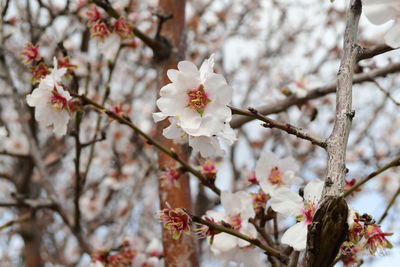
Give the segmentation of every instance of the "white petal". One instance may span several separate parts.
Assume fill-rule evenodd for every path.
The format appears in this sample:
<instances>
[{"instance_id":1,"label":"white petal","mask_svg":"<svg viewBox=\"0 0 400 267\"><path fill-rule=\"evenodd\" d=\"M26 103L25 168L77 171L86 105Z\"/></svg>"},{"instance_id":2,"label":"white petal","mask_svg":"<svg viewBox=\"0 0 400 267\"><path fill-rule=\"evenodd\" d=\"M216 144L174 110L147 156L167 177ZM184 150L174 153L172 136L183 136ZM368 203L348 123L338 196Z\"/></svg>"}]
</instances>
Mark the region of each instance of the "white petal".
<instances>
[{"instance_id":1,"label":"white petal","mask_svg":"<svg viewBox=\"0 0 400 267\"><path fill-rule=\"evenodd\" d=\"M228 234L224 233L220 233L220 234L215 235L213 243L211 247L211 249L214 254L218 254L221 252L225 252L230 250L236 247L237 246L238 238Z\"/></svg>"},{"instance_id":2,"label":"white petal","mask_svg":"<svg viewBox=\"0 0 400 267\"><path fill-rule=\"evenodd\" d=\"M292 247L297 251L305 250L306 246L307 236L307 227L303 222L299 222L294 225L287 230L283 235L281 239L281 243L289 245Z\"/></svg>"},{"instance_id":3,"label":"white petal","mask_svg":"<svg viewBox=\"0 0 400 267\"><path fill-rule=\"evenodd\" d=\"M204 83L206 92L208 93L210 98L214 100L215 99L219 99L222 103L227 104L231 101L232 97L232 92L233 92L232 88L228 86L226 81L224 77L222 75L218 74L211 74Z\"/></svg>"},{"instance_id":4,"label":"white petal","mask_svg":"<svg viewBox=\"0 0 400 267\"><path fill-rule=\"evenodd\" d=\"M208 59L204 60L200 68L200 79L203 84L209 75L210 76L213 72L214 62L214 54L212 54Z\"/></svg>"},{"instance_id":5,"label":"white petal","mask_svg":"<svg viewBox=\"0 0 400 267\"><path fill-rule=\"evenodd\" d=\"M269 202L273 210L279 213L290 216L297 216L301 213L301 209L302 209L304 205L302 197L294 192L288 188L284 187L280 187L273 191L271 198Z\"/></svg>"},{"instance_id":6,"label":"white petal","mask_svg":"<svg viewBox=\"0 0 400 267\"><path fill-rule=\"evenodd\" d=\"M314 203L318 203L321 196L324 184L324 182L319 179L314 179L307 184L304 189L304 198L306 202L312 201Z\"/></svg>"},{"instance_id":7,"label":"white petal","mask_svg":"<svg viewBox=\"0 0 400 267\"><path fill-rule=\"evenodd\" d=\"M154 122L158 122L163 120L169 116L164 114L165 113L159 112L157 112L152 114Z\"/></svg>"},{"instance_id":8,"label":"white petal","mask_svg":"<svg viewBox=\"0 0 400 267\"><path fill-rule=\"evenodd\" d=\"M176 83L178 78L179 71L175 69L170 69L167 71L167 75L171 82Z\"/></svg>"},{"instance_id":9,"label":"white petal","mask_svg":"<svg viewBox=\"0 0 400 267\"><path fill-rule=\"evenodd\" d=\"M190 130L194 130L199 128L201 124L201 115L196 111L192 109L187 107L188 108L184 108L182 112L178 118L179 119L179 123L183 130L185 131L186 129Z\"/></svg>"},{"instance_id":10,"label":"white petal","mask_svg":"<svg viewBox=\"0 0 400 267\"><path fill-rule=\"evenodd\" d=\"M400 46L400 20L398 20L388 31L385 35L385 40L386 44L393 48L399 48Z\"/></svg>"},{"instance_id":11,"label":"white petal","mask_svg":"<svg viewBox=\"0 0 400 267\"><path fill-rule=\"evenodd\" d=\"M394 4L394 1L392 0L387 1L383 0L364 0L363 12L371 23L379 25L384 23L390 20L395 18L398 13L398 11L397 10L393 8L392 4Z\"/></svg>"},{"instance_id":12,"label":"white petal","mask_svg":"<svg viewBox=\"0 0 400 267\"><path fill-rule=\"evenodd\" d=\"M198 74L198 70L197 68L192 62L188 61L181 61L178 63L178 67L179 71L186 73Z\"/></svg>"},{"instance_id":13,"label":"white petal","mask_svg":"<svg viewBox=\"0 0 400 267\"><path fill-rule=\"evenodd\" d=\"M224 155L224 151L223 151L217 138L213 137L200 136L198 137L190 137L189 140L189 145L193 148L193 152L194 154L198 152L200 152L201 156L205 158L215 157L222 156Z\"/></svg>"}]
</instances>

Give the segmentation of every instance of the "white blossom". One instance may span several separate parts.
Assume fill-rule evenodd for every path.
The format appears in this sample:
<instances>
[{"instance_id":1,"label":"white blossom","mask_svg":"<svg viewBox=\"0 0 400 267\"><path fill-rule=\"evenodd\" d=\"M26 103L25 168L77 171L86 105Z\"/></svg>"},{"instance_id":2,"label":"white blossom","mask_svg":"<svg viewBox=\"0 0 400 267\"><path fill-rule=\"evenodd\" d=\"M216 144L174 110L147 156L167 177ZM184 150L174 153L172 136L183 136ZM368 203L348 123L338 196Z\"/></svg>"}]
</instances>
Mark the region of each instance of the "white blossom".
<instances>
[{"instance_id":1,"label":"white blossom","mask_svg":"<svg viewBox=\"0 0 400 267\"><path fill-rule=\"evenodd\" d=\"M54 68L50 74L45 76L40 82L38 88L35 88L31 94L27 95L26 99L29 106L35 107L35 119L40 123L47 127L51 127L56 135L61 136L66 134L68 122L70 118L69 109L69 102L72 98L68 92L60 85L61 79L66 72L66 68L57 69L57 61L54 57Z\"/></svg>"},{"instance_id":2,"label":"white blossom","mask_svg":"<svg viewBox=\"0 0 400 267\"><path fill-rule=\"evenodd\" d=\"M394 22L392 26L386 33L384 37L386 44L394 48L400 47L400 1L396 0L363 0L363 10L366 16L371 23L378 25L380 25L393 20Z\"/></svg>"},{"instance_id":3,"label":"white blossom","mask_svg":"<svg viewBox=\"0 0 400 267\"><path fill-rule=\"evenodd\" d=\"M296 216L297 223L288 229L283 235L281 239L281 243L289 245L298 251L304 250L306 248L307 232L307 227L312 221L315 212L318 206L318 203L320 199L324 182L318 179L316 179L309 182L304 189L304 198L286 187L279 187L272 196L269 202L273 210L281 214L289 216Z\"/></svg>"},{"instance_id":4,"label":"white blossom","mask_svg":"<svg viewBox=\"0 0 400 267\"><path fill-rule=\"evenodd\" d=\"M221 193L221 203L225 211L217 211L211 210L207 211L206 216L213 219L218 222L223 221L228 223L236 230L251 237L255 238L257 234L256 230L253 225L248 222L249 218L253 218L255 214L252 204L252 198L249 193L242 191L232 193L225 191ZM213 243L210 250L216 255L220 255L222 253L228 252L234 249L239 249L250 245L248 242L228 234L224 233L220 233L214 236Z\"/></svg>"},{"instance_id":5,"label":"white blossom","mask_svg":"<svg viewBox=\"0 0 400 267\"><path fill-rule=\"evenodd\" d=\"M231 112L227 105L231 100L232 96L232 90L227 84L223 76L213 72L214 60L212 55L209 59L205 60L199 70L194 64L188 61L182 61L178 63L178 70L171 69L166 73L172 82L164 86L160 91L160 97L157 101L157 105L160 110L160 113L155 113L153 117L156 122L169 117L175 117L177 120L177 125L188 134L192 136L209 136L216 135L225 129L225 123L230 121L232 116Z\"/></svg>"},{"instance_id":6,"label":"white blossom","mask_svg":"<svg viewBox=\"0 0 400 267\"><path fill-rule=\"evenodd\" d=\"M261 155L258 161L257 161L255 170L256 176L263 191L268 194L272 195L276 189L282 186L288 186L300 184L303 180L295 175L299 169L298 165L292 157L288 157L280 159L271 151L264 151Z\"/></svg>"}]
</instances>

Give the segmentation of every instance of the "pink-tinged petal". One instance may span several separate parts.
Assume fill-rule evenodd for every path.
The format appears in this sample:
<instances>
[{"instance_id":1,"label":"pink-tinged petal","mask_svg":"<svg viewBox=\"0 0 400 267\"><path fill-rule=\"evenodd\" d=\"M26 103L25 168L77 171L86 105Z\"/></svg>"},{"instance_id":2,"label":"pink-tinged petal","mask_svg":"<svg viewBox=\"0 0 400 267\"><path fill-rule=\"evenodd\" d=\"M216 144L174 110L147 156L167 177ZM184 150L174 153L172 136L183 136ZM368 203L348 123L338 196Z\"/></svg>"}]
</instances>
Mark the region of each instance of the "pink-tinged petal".
<instances>
[{"instance_id":1,"label":"pink-tinged petal","mask_svg":"<svg viewBox=\"0 0 400 267\"><path fill-rule=\"evenodd\" d=\"M303 222L299 222L294 225L287 230L283 235L281 239L281 242L288 245L292 247L297 251L301 251L305 249L306 248L307 234L307 226Z\"/></svg>"},{"instance_id":2,"label":"pink-tinged petal","mask_svg":"<svg viewBox=\"0 0 400 267\"><path fill-rule=\"evenodd\" d=\"M316 204L319 200L321 196L324 184L324 182L319 179L316 179L312 180L305 186L304 191L304 198L306 202L309 202L310 201Z\"/></svg>"},{"instance_id":3,"label":"pink-tinged petal","mask_svg":"<svg viewBox=\"0 0 400 267\"><path fill-rule=\"evenodd\" d=\"M201 115L196 111L190 108L186 108L188 107L184 108L180 115L179 113L178 115L179 123L183 130L194 130L199 128L201 124Z\"/></svg>"},{"instance_id":4,"label":"pink-tinged petal","mask_svg":"<svg viewBox=\"0 0 400 267\"><path fill-rule=\"evenodd\" d=\"M204 83L206 92L208 93L211 99L219 99L222 103L227 104L231 101L232 97L232 92L233 92L232 88L228 86L226 81L225 79L222 75L218 74L211 74Z\"/></svg>"},{"instance_id":5,"label":"pink-tinged petal","mask_svg":"<svg viewBox=\"0 0 400 267\"><path fill-rule=\"evenodd\" d=\"M199 72L197 68L192 62L188 61L181 61L178 63L178 67L179 71L180 71L184 73L197 74L198 76Z\"/></svg>"},{"instance_id":6,"label":"pink-tinged petal","mask_svg":"<svg viewBox=\"0 0 400 267\"><path fill-rule=\"evenodd\" d=\"M300 214L303 207L303 201L302 197L294 192L288 188L284 187L281 187L274 190L271 195L269 202L273 210L284 215L291 216L297 216Z\"/></svg>"},{"instance_id":7,"label":"pink-tinged petal","mask_svg":"<svg viewBox=\"0 0 400 267\"><path fill-rule=\"evenodd\" d=\"M212 54L208 59L204 60L204 61L201 66L199 72L200 70L200 79L203 84L208 77L212 74L213 74L214 60L214 54Z\"/></svg>"},{"instance_id":8,"label":"pink-tinged petal","mask_svg":"<svg viewBox=\"0 0 400 267\"><path fill-rule=\"evenodd\" d=\"M399 48L400 46L400 20L397 20L395 24L391 27L385 35L385 40L386 44L393 48Z\"/></svg>"},{"instance_id":9,"label":"pink-tinged petal","mask_svg":"<svg viewBox=\"0 0 400 267\"><path fill-rule=\"evenodd\" d=\"M363 11L366 16L371 23L378 25L385 23L390 20L395 18L398 14L398 10L394 9L392 5L395 4L395 0L391 0L387 1L383 0L364 0L363 3Z\"/></svg>"}]
</instances>

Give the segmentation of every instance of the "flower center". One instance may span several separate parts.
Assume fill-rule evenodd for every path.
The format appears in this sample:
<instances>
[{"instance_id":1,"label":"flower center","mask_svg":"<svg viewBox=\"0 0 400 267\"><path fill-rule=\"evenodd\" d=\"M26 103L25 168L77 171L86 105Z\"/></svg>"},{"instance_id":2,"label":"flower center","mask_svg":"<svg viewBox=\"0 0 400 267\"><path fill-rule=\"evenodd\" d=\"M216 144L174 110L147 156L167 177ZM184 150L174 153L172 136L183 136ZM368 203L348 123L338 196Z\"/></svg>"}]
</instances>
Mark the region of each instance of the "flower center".
<instances>
[{"instance_id":1,"label":"flower center","mask_svg":"<svg viewBox=\"0 0 400 267\"><path fill-rule=\"evenodd\" d=\"M59 110L61 110L67 107L68 107L68 102L66 98L59 94L56 88L54 88L52 92L52 96L50 98L50 102L54 109Z\"/></svg>"},{"instance_id":2,"label":"flower center","mask_svg":"<svg viewBox=\"0 0 400 267\"><path fill-rule=\"evenodd\" d=\"M279 185L277 186L283 185L285 184L282 177L282 173L279 169L278 167L273 167L275 168L272 168L269 176L268 179L272 185Z\"/></svg>"},{"instance_id":3,"label":"flower center","mask_svg":"<svg viewBox=\"0 0 400 267\"><path fill-rule=\"evenodd\" d=\"M187 106L195 110L201 115L203 115L205 107L207 106L207 104L211 102L211 101L208 96L204 89L204 85L202 84L201 83L197 89L190 90L187 92L188 96L188 104Z\"/></svg>"},{"instance_id":4,"label":"flower center","mask_svg":"<svg viewBox=\"0 0 400 267\"><path fill-rule=\"evenodd\" d=\"M232 226L234 230L240 230L241 226L242 218L241 220L240 214L233 214L235 215L230 215L228 219L228 223Z\"/></svg>"},{"instance_id":5,"label":"flower center","mask_svg":"<svg viewBox=\"0 0 400 267\"><path fill-rule=\"evenodd\" d=\"M301 212L303 213L297 217L297 220L300 221L305 221L306 225L308 225L311 223L317 207L318 206L311 201L308 201L310 202L304 204L304 207Z\"/></svg>"}]
</instances>

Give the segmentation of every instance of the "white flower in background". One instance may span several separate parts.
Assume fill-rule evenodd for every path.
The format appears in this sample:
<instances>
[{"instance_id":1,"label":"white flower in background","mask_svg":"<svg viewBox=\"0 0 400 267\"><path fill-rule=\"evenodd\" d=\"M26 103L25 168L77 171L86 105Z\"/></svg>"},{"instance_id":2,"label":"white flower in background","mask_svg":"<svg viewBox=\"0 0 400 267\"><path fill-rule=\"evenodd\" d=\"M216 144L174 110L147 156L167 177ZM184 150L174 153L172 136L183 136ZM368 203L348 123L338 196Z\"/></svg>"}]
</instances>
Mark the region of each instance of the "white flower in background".
<instances>
[{"instance_id":1,"label":"white flower in background","mask_svg":"<svg viewBox=\"0 0 400 267\"><path fill-rule=\"evenodd\" d=\"M312 221L315 212L318 206L318 203L320 199L324 183L320 179L316 179L309 182L304 189L304 198L286 187L281 187L276 189L275 193L269 201L270 204L273 210L281 214L289 216L295 216L298 222L287 230L283 235L281 239L281 243L289 245L298 251L304 250L306 248L307 232L307 227Z\"/></svg>"},{"instance_id":2,"label":"white flower in background","mask_svg":"<svg viewBox=\"0 0 400 267\"><path fill-rule=\"evenodd\" d=\"M363 0L363 10L366 16L371 23L378 25L380 25L392 20L394 20L394 24L392 26L387 32L384 37L386 44L394 48L400 47L400 0Z\"/></svg>"},{"instance_id":3,"label":"white flower in background","mask_svg":"<svg viewBox=\"0 0 400 267\"><path fill-rule=\"evenodd\" d=\"M161 112L155 113L153 117L156 122L164 119L168 117L176 117L178 126L185 132L192 136L210 136L215 135L224 130L225 124L231 120L232 115L230 110L226 105L231 101L232 95L232 90L227 84L223 76L213 72L214 60L212 55L209 59L205 60L199 70L194 64L188 61L182 61L178 63L178 70L172 69L168 70L167 75L172 82L164 86L160 91L160 97L157 101L157 105Z\"/></svg>"},{"instance_id":4,"label":"white flower in background","mask_svg":"<svg viewBox=\"0 0 400 267\"><path fill-rule=\"evenodd\" d=\"M25 135L21 134L15 135L15 134L3 140L4 148L7 152L24 155L28 154L30 146L29 147L29 142Z\"/></svg>"},{"instance_id":5,"label":"white flower in background","mask_svg":"<svg viewBox=\"0 0 400 267\"><path fill-rule=\"evenodd\" d=\"M257 234L256 230L253 225L248 222L248 218L253 218L255 214L253 207L252 197L249 193L242 191L232 193L225 191L221 193L221 203L225 211L218 211L210 210L206 212L206 216L213 219L218 222L223 221L228 223L236 230L244 234L255 238ZM225 233L220 233L215 235L211 247L211 251L216 255L235 249L237 249L251 245L246 241Z\"/></svg>"},{"instance_id":6,"label":"white flower in background","mask_svg":"<svg viewBox=\"0 0 400 267\"><path fill-rule=\"evenodd\" d=\"M288 157L280 159L271 151L264 151L261 155L258 161L257 161L255 170L256 176L263 191L268 194L272 195L277 188L284 186L288 186L300 184L303 180L294 174L299 171L299 167L295 161L292 157Z\"/></svg>"},{"instance_id":7,"label":"white flower in background","mask_svg":"<svg viewBox=\"0 0 400 267\"><path fill-rule=\"evenodd\" d=\"M254 267L265 266L265 262L262 258L260 252L257 248L250 246L244 247L232 250L226 252L222 252L216 256L222 266L237 266Z\"/></svg>"},{"instance_id":8,"label":"white flower in background","mask_svg":"<svg viewBox=\"0 0 400 267\"><path fill-rule=\"evenodd\" d=\"M28 105L35 108L35 117L37 121L45 126L52 127L54 133L59 136L65 135L67 130L67 125L70 118L69 109L69 102L72 98L68 92L64 90L60 84L62 76L66 73L67 69L63 68L57 70L57 61L54 57L54 68L51 73L41 80L39 86L33 90L33 92L26 97Z\"/></svg>"}]
</instances>

